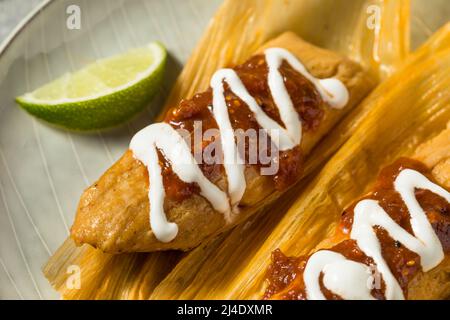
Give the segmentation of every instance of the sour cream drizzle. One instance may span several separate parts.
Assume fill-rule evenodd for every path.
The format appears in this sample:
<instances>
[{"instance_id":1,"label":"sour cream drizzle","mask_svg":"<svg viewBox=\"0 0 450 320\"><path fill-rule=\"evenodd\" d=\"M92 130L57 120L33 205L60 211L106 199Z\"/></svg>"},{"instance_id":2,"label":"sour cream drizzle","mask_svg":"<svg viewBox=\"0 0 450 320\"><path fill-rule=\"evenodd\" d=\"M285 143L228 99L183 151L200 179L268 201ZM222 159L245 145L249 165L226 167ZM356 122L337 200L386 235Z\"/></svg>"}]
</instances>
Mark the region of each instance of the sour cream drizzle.
<instances>
[{"instance_id":1,"label":"sour cream drizzle","mask_svg":"<svg viewBox=\"0 0 450 320\"><path fill-rule=\"evenodd\" d=\"M444 258L443 248L426 215L415 196L415 189L426 189L442 197L450 203L450 193L430 181L423 175L417 171L410 169L404 169L399 174L394 183L395 190L399 193L409 212L411 225L414 235L412 235L397 224L375 200L365 199L359 202L354 208L354 219L350 238L356 240L358 246L367 256L372 258L378 271L381 275L386 287L385 294L386 299L404 299L402 289L390 270L382 255L380 243L373 228L375 226L379 226L386 230L393 239L398 241L407 248L420 256L421 265L424 271L428 271L438 265ZM369 268L364 264L348 260L341 254L327 250L321 250L311 256L305 268L304 277L306 291L308 299L325 299L319 284L319 276L323 272L323 283L325 287L345 299L373 299L370 293L371 289L369 284L371 275Z\"/></svg>"},{"instance_id":2,"label":"sour cream drizzle","mask_svg":"<svg viewBox=\"0 0 450 320\"><path fill-rule=\"evenodd\" d=\"M213 76L210 83L213 93L213 115L219 128L224 159L224 166L228 183L228 189L225 193L208 180L200 170L188 146L181 136L168 123L158 123L150 125L140 131L132 138L130 146L135 158L141 161L148 169L150 182L149 193L149 200L151 208L150 221L151 228L158 240L165 242L169 242L175 238L178 232L177 224L168 221L163 208L165 194L161 172L158 161L157 148L162 151L179 178L186 183L196 182L200 187L201 195L205 197L217 211L223 213L227 221L232 220L232 212L236 208L245 192L246 186L243 161L238 161L240 156L235 143L234 132L230 122L225 96L224 82L226 82L232 92L248 105L259 125L266 131L269 136L278 135L273 141L281 151L288 150L300 144L302 135L302 127L301 122L290 97L279 69L283 61L287 61L294 69L314 84L324 101L328 103L330 107L338 109L345 107L349 98L348 90L340 80L334 78L318 79L312 76L298 59L287 50L279 48L270 48L265 51L265 56L268 67L268 84L273 98L285 127L281 126L264 112L253 97L249 93L236 72L232 69L220 69Z\"/></svg>"}]
</instances>

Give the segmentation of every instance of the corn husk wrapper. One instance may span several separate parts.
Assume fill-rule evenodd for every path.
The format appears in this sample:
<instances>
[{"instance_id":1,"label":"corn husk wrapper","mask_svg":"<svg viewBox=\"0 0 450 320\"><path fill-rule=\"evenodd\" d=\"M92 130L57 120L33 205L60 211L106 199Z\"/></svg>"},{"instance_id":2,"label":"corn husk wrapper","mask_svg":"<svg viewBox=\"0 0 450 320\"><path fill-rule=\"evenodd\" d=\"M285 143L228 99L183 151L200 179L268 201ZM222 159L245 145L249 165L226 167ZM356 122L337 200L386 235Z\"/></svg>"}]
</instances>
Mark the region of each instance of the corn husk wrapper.
<instances>
[{"instance_id":1,"label":"corn husk wrapper","mask_svg":"<svg viewBox=\"0 0 450 320\"><path fill-rule=\"evenodd\" d=\"M341 216L343 209L367 191L381 168L400 156L411 156L419 145L437 134L450 124L450 23L437 33L421 48L409 58L401 70L382 83L355 111L359 116L347 118L334 132L346 138L346 142L313 180L304 187L299 197L291 204L287 204L288 212L283 212L284 208L273 210L254 220L252 224L237 227L224 238L202 248L196 249L178 263L174 269L157 287L151 297L156 299L259 299L264 292L265 276L273 250L280 247L287 255L296 256L310 253L320 242L320 247L326 246L326 239L332 236ZM315 153L324 151L336 142L331 137L323 142ZM186 268L201 265L198 272L193 274Z\"/></svg>"},{"instance_id":2,"label":"corn husk wrapper","mask_svg":"<svg viewBox=\"0 0 450 320\"><path fill-rule=\"evenodd\" d=\"M167 102L168 106L176 105L183 98L188 97L208 87L211 76L218 69L225 66L235 65L244 61L256 51L262 44L286 31L293 31L306 40L318 46L341 53L360 63L376 77L383 79L395 70L396 65L404 60L409 52L410 42L410 0L303 0L299 1L285 0L261 0L249 1L227 0L219 9L178 79Z\"/></svg>"},{"instance_id":3,"label":"corn husk wrapper","mask_svg":"<svg viewBox=\"0 0 450 320\"><path fill-rule=\"evenodd\" d=\"M166 105L173 106L180 100L206 88L213 72L219 68L241 62L250 56L262 43L286 30L292 30L314 44L340 52L358 61L380 79L386 78L404 62L409 50L409 2L405 0L396 1L366 0L343 1L319 0L287 1L283 0L230 1L223 4L213 19L196 49L176 82ZM275 214L261 216L257 219L258 225L245 224L237 230L218 238L187 254L176 252L112 255L106 254L87 246L76 248L69 238L44 267L44 274L65 299L148 299L154 290L184 256L182 261L159 287L153 297L176 297L175 290L187 288L199 270L204 270L206 258L220 247L222 251L235 250L249 228L253 232L247 240L260 244L264 237L275 225L289 207L307 183L302 183L276 204L277 209ZM331 138L314 154L318 157L308 163L305 173L311 173L341 145L367 112L367 108L359 108L358 112L352 112L353 121L348 122L335 133L330 134ZM66 272L71 265L79 265L81 272L81 289L73 289L68 283L71 274ZM190 269L188 278L180 278L175 272L186 267ZM211 295L220 298L234 296L223 291L210 291ZM179 283L170 290L163 293L163 287L175 279ZM244 254L243 265L259 247L255 247ZM369 29L367 24L369 17L379 22ZM193 294L204 291L200 285Z\"/></svg>"}]
</instances>

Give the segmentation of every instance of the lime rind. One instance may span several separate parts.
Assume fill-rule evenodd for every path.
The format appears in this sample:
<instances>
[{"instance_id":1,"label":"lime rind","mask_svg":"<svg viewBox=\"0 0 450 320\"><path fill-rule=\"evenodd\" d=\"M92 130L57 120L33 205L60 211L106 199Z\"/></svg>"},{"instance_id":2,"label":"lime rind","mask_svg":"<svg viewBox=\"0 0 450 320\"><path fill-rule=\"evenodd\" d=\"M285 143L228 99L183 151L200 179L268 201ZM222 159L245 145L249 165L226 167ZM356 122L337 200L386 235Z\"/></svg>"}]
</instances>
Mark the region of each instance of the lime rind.
<instances>
[{"instance_id":1,"label":"lime rind","mask_svg":"<svg viewBox=\"0 0 450 320\"><path fill-rule=\"evenodd\" d=\"M114 65L114 59L121 59L121 55L105 59L91 65L70 76L82 78L75 83L81 83L80 88L72 88L68 74L51 83L16 99L20 106L32 115L49 122L73 130L92 130L113 127L127 121L144 108L147 103L153 98L162 82L167 55L166 51L160 43L152 43L146 47L132 50L147 50L147 56L149 67L141 72L137 72L134 80L119 84L115 87L110 87L101 79L102 69L99 73L98 68L105 68L104 63L110 68L110 74L127 72ZM88 96L73 98L77 89L83 93L90 93L90 89L95 93ZM45 94L49 95L52 99L43 99ZM64 99L57 91L64 92ZM80 81L84 77L86 81ZM122 56L125 57L130 51ZM139 61L136 65L143 62Z\"/></svg>"}]
</instances>

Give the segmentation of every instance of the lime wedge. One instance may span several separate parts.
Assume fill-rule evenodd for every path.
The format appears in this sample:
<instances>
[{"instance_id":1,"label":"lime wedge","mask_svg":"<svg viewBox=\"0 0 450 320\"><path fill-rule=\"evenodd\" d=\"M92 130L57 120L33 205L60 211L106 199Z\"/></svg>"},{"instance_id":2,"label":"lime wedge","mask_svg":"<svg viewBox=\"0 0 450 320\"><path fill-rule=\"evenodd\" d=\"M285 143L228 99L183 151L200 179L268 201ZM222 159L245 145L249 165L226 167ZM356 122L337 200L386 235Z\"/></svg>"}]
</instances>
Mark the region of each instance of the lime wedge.
<instances>
[{"instance_id":1,"label":"lime wedge","mask_svg":"<svg viewBox=\"0 0 450 320\"><path fill-rule=\"evenodd\" d=\"M126 121L145 107L158 90L161 83L167 54L163 46L155 42L141 48L132 49L125 53L97 61L74 73L64 75L58 79L39 88L15 99L27 112L37 117L59 126L74 130L92 130L115 126Z\"/></svg>"}]
</instances>

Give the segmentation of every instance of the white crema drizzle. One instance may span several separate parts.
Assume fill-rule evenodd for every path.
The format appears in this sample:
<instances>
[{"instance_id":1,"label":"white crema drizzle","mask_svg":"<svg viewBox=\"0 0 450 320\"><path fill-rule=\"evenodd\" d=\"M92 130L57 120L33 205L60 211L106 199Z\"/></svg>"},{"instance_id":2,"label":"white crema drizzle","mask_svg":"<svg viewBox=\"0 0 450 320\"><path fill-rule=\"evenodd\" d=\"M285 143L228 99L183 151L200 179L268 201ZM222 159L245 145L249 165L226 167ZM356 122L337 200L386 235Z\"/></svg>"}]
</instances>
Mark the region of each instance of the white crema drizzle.
<instances>
[{"instance_id":1,"label":"white crema drizzle","mask_svg":"<svg viewBox=\"0 0 450 320\"><path fill-rule=\"evenodd\" d=\"M261 128L265 130L270 137L272 133L278 136L273 141L280 151L291 149L301 143L302 127L301 122L290 97L279 69L283 61L287 61L294 69L314 84L324 101L328 103L330 107L339 109L344 107L348 102L349 96L348 90L340 80L334 78L322 79L317 79L310 74L299 60L288 51L280 48L270 48L265 51L265 57L268 67L268 85L284 126L281 126L267 115L249 93L235 71L231 69L219 69L213 76L210 83L213 93L213 100L212 105L213 115L219 128L224 160L224 166L228 183L228 189L225 193L212 183L204 176L191 153L190 149L181 135L167 123L158 123L150 125L140 131L132 138L130 146L135 158L141 161L148 169L150 182L149 193L149 199L151 211L150 218L150 225L157 239L163 242L168 242L174 239L179 231L177 225L168 221L163 208L165 193L161 171L158 161L157 149L161 150L172 166L173 170L181 180L187 183L195 182L199 185L202 196L206 198L216 210L224 214L226 220L230 222L233 209L237 207L246 189L246 184L244 172L245 167L238 152L225 98L224 82L226 82L232 92L247 104Z\"/></svg>"},{"instance_id":2,"label":"white crema drizzle","mask_svg":"<svg viewBox=\"0 0 450 320\"><path fill-rule=\"evenodd\" d=\"M399 193L409 212L411 225L414 235L412 235L397 224L375 200L365 199L359 202L354 208L354 219L350 238L356 240L358 247L369 257L373 259L375 265L385 284L385 299L405 299L402 290L382 255L380 243L373 228L375 226L379 226L386 230L393 239L398 241L407 248L420 256L421 265L424 271L428 271L438 265L444 258L443 248L426 215L415 196L415 189L426 189L440 196L450 203L450 193L441 187L433 183L420 173L411 169L403 169L397 177L394 183L395 190ZM319 284L319 277L323 272L323 283L326 288L345 299L373 299L371 292L372 275L369 267L364 264L348 260L341 254L327 250L322 250L313 254L309 259L304 272L304 278L307 298L319 300L325 299Z\"/></svg>"}]
</instances>

